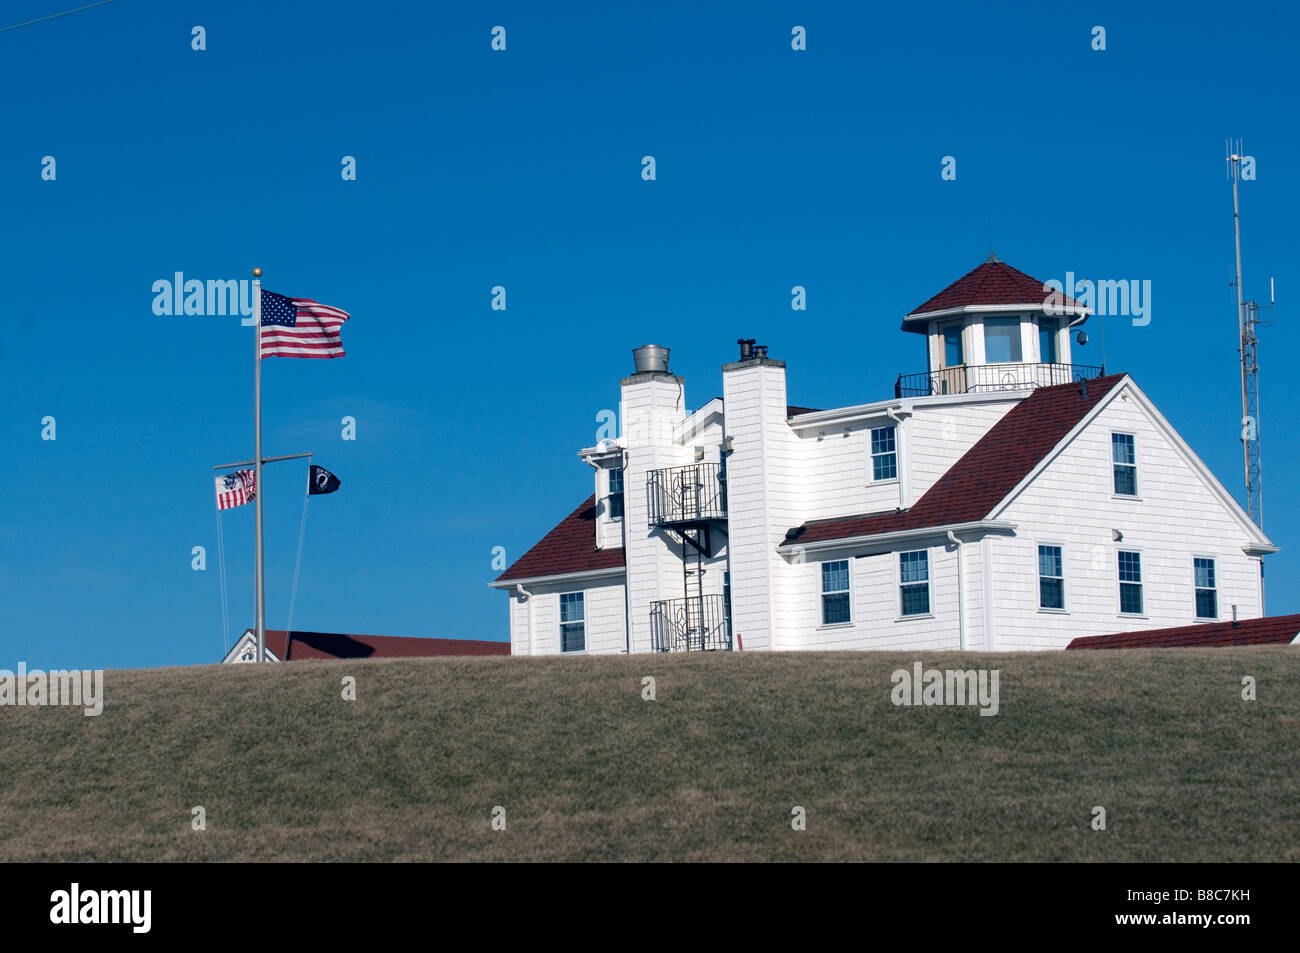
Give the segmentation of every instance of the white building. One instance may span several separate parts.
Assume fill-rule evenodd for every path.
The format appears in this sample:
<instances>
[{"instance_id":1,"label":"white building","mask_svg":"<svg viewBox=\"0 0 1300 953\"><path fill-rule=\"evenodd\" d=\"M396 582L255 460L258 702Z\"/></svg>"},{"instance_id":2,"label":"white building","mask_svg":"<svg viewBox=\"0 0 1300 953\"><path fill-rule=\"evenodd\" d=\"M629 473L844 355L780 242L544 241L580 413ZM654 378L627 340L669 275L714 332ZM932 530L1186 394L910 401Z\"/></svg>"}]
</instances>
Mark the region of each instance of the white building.
<instances>
[{"instance_id":1,"label":"white building","mask_svg":"<svg viewBox=\"0 0 1300 953\"><path fill-rule=\"evenodd\" d=\"M788 405L785 364L746 340L737 361L722 366L723 396L687 415L683 380L669 372L666 349L650 346L635 351L636 372L621 380L621 437L578 451L592 470L594 493L492 584L510 594L511 654L677 651L687 649L798 650L802 649L1019 650L1064 648L1073 638L1263 615L1262 557L1277 550L1130 377L1071 363L1071 335L1089 311L1067 298L1065 315L1053 314L1043 283L991 258L903 318L903 330L926 336L928 370L897 381L893 398L822 411Z\"/></svg>"}]
</instances>

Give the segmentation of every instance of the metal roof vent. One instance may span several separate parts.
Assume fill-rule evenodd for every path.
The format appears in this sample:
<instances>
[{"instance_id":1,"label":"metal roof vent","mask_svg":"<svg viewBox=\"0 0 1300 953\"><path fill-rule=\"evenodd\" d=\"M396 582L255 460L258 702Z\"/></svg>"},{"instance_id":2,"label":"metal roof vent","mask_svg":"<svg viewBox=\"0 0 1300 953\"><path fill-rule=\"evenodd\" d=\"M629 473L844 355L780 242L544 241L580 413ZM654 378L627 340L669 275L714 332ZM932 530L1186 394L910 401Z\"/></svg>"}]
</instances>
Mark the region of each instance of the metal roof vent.
<instances>
[{"instance_id":1,"label":"metal roof vent","mask_svg":"<svg viewBox=\"0 0 1300 953\"><path fill-rule=\"evenodd\" d=\"M669 373L669 348L653 345L646 345L633 349L635 373Z\"/></svg>"}]
</instances>

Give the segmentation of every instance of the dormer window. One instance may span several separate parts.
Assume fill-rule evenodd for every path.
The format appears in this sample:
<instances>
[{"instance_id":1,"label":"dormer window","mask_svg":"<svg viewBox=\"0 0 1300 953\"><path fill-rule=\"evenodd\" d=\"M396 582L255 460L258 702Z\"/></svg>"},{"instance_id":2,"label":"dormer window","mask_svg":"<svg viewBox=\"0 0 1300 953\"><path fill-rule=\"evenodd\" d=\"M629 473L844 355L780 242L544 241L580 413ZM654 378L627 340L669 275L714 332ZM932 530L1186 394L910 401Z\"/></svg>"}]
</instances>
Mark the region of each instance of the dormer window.
<instances>
[{"instance_id":1,"label":"dormer window","mask_svg":"<svg viewBox=\"0 0 1300 953\"><path fill-rule=\"evenodd\" d=\"M1020 363L1022 359L1020 317L989 317L984 319L985 353L985 362L990 364L1001 363Z\"/></svg>"},{"instance_id":2,"label":"dormer window","mask_svg":"<svg viewBox=\"0 0 1300 953\"><path fill-rule=\"evenodd\" d=\"M623 468L611 468L608 472L608 518L613 519L621 519L624 514L624 499Z\"/></svg>"}]
</instances>

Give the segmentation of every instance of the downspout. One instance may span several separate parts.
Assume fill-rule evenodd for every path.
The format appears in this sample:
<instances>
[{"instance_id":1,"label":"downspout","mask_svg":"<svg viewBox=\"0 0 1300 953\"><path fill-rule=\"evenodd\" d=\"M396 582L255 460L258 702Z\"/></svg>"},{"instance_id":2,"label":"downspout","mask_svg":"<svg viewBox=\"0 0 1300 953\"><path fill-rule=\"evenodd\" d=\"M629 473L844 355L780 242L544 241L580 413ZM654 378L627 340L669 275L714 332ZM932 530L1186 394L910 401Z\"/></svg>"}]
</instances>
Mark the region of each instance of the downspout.
<instances>
[{"instance_id":1,"label":"downspout","mask_svg":"<svg viewBox=\"0 0 1300 953\"><path fill-rule=\"evenodd\" d=\"M896 443L896 452L898 456L898 506L900 510L906 508L906 502L904 482L904 470L902 464L902 442L900 438ZM902 421L897 412L903 405L885 407L885 413L894 424L899 437L901 437ZM870 435L868 431L868 452L870 452Z\"/></svg>"},{"instance_id":2,"label":"downspout","mask_svg":"<svg viewBox=\"0 0 1300 953\"><path fill-rule=\"evenodd\" d=\"M624 577L625 635L625 654L631 654L630 596L630 575L628 571L628 526L630 518L626 501L627 497L626 477L629 457L628 451L624 450L620 460L624 475L624 514L621 524L622 541L624 558Z\"/></svg>"},{"instance_id":3,"label":"downspout","mask_svg":"<svg viewBox=\"0 0 1300 953\"><path fill-rule=\"evenodd\" d=\"M515 588L519 595L527 600L528 612L528 634L529 656L534 655L534 631L532 606L532 594L523 588L522 584L516 583Z\"/></svg>"},{"instance_id":4,"label":"downspout","mask_svg":"<svg viewBox=\"0 0 1300 953\"><path fill-rule=\"evenodd\" d=\"M951 529L947 534L948 541L956 546L958 584L959 632L959 647L961 651L965 651L967 647L967 631L965 601L964 572L964 544Z\"/></svg>"}]
</instances>

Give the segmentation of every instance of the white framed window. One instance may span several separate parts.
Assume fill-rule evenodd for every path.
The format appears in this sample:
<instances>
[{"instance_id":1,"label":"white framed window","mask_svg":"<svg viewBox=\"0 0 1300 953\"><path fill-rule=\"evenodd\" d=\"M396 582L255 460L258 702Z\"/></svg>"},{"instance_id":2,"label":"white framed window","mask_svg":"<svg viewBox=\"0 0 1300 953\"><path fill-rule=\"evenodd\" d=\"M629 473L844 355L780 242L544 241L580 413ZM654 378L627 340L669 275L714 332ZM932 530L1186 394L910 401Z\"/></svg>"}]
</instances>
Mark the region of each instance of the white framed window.
<instances>
[{"instance_id":1,"label":"white framed window","mask_svg":"<svg viewBox=\"0 0 1300 953\"><path fill-rule=\"evenodd\" d=\"M1193 557L1195 616L1199 619L1218 619L1217 578L1215 559L1210 557Z\"/></svg>"},{"instance_id":2,"label":"white framed window","mask_svg":"<svg viewBox=\"0 0 1300 953\"><path fill-rule=\"evenodd\" d=\"M1119 610L1121 614L1132 615L1142 615L1144 611L1144 601L1141 556L1141 552L1121 550L1117 554L1119 591Z\"/></svg>"},{"instance_id":3,"label":"white framed window","mask_svg":"<svg viewBox=\"0 0 1300 953\"><path fill-rule=\"evenodd\" d=\"M849 560L821 562L821 625L847 624L852 621L851 575Z\"/></svg>"},{"instance_id":4,"label":"white framed window","mask_svg":"<svg viewBox=\"0 0 1300 953\"><path fill-rule=\"evenodd\" d=\"M1111 434L1112 460L1114 493L1119 496L1138 496L1136 448L1136 442L1133 434L1115 432Z\"/></svg>"},{"instance_id":5,"label":"white framed window","mask_svg":"<svg viewBox=\"0 0 1300 953\"><path fill-rule=\"evenodd\" d=\"M560 593L560 652L580 652L585 650L585 601L583 592Z\"/></svg>"},{"instance_id":6,"label":"white framed window","mask_svg":"<svg viewBox=\"0 0 1300 953\"><path fill-rule=\"evenodd\" d=\"M941 327L943 354L943 367L948 368L957 367L964 364L963 322L953 322Z\"/></svg>"},{"instance_id":7,"label":"white framed window","mask_svg":"<svg viewBox=\"0 0 1300 953\"><path fill-rule=\"evenodd\" d=\"M607 516L611 519L622 519L624 514L624 485L622 468L610 468L608 472Z\"/></svg>"},{"instance_id":8,"label":"white framed window","mask_svg":"<svg viewBox=\"0 0 1300 953\"><path fill-rule=\"evenodd\" d=\"M1039 362L1053 364L1058 363L1057 339L1060 326L1060 319L1051 317L1042 316L1038 317L1039 338Z\"/></svg>"},{"instance_id":9,"label":"white framed window","mask_svg":"<svg viewBox=\"0 0 1300 953\"><path fill-rule=\"evenodd\" d=\"M1063 547L1052 544L1040 544L1037 548L1038 555L1039 609L1065 611L1065 589Z\"/></svg>"},{"instance_id":10,"label":"white framed window","mask_svg":"<svg viewBox=\"0 0 1300 953\"><path fill-rule=\"evenodd\" d=\"M900 616L905 617L930 614L930 582L928 560L928 549L899 553Z\"/></svg>"},{"instance_id":11,"label":"white framed window","mask_svg":"<svg viewBox=\"0 0 1300 953\"><path fill-rule=\"evenodd\" d=\"M994 318L984 318L985 362L990 364L1001 363L1020 363L1022 359L1021 330L1021 317Z\"/></svg>"},{"instance_id":12,"label":"white framed window","mask_svg":"<svg viewBox=\"0 0 1300 953\"><path fill-rule=\"evenodd\" d=\"M892 424L878 428L874 428L870 431L871 449L872 482L898 479L896 428Z\"/></svg>"}]
</instances>

